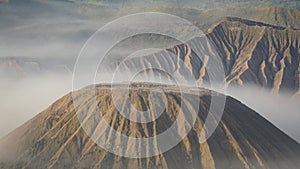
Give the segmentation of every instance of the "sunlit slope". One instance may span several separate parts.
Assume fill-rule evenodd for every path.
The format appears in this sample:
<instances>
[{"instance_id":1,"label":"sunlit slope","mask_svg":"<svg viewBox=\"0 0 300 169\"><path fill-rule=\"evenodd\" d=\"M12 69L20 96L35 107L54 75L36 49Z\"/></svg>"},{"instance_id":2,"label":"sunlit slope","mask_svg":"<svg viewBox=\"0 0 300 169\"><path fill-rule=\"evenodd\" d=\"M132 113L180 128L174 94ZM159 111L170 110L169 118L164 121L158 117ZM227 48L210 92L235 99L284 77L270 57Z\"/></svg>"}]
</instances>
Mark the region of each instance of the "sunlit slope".
<instances>
[{"instance_id":1,"label":"sunlit slope","mask_svg":"<svg viewBox=\"0 0 300 169\"><path fill-rule=\"evenodd\" d=\"M236 83L240 85L247 84L257 84L271 89L275 92L279 92L283 90L290 90L296 92L299 90L300 48L299 40L300 36L300 31L289 29L282 27L273 26L261 23L238 19L239 18L226 18L211 29L211 33L209 35L221 52L227 74L227 81L229 84Z\"/></svg>"},{"instance_id":2,"label":"sunlit slope","mask_svg":"<svg viewBox=\"0 0 300 169\"><path fill-rule=\"evenodd\" d=\"M152 55L136 58L128 59L122 63L124 65L118 66L128 70L132 69L146 67L154 67L167 72L176 77L182 79L186 78L186 74L181 70L187 70L194 75L196 81L200 83L209 81L207 65L213 65L217 60L217 56L224 68L225 74L225 80L229 87L234 86L241 86L254 85L269 89L275 93L280 93L286 91L294 94L300 91L300 45L299 41L300 37L300 30L271 25L264 23L237 18L227 17L222 19L211 27L208 34L206 35L207 39L203 38L194 39L185 44L178 45L167 49ZM142 75L147 78L158 76L150 70Z\"/></svg>"},{"instance_id":3,"label":"sunlit slope","mask_svg":"<svg viewBox=\"0 0 300 169\"><path fill-rule=\"evenodd\" d=\"M166 99L168 103L164 112L158 119L151 123L141 124L130 121L121 116L113 105L110 85L96 85L96 100L105 120L118 131L131 137L135 138L154 136L165 131L176 120L177 114L182 108L179 102L183 99L184 106L192 111L196 108L191 106L196 97L200 97L198 117L194 126L187 136L174 148L160 155L147 158L124 158L110 153L95 144L85 133L81 127L75 113L71 93L64 96L38 115L5 137L1 139L0 146L1 168L111 168L115 169L136 168L162 168L167 169L196 168L261 168L280 169L285 168L296 169L299 165L300 145L286 135L255 112L233 98L228 96L223 116L214 134L205 142L199 145L198 138L207 115L212 94L221 97L217 93L203 89L189 88L183 88L188 97L181 97L178 87L157 84L143 83L135 83L130 86L130 99L135 108L140 110L149 109L148 95L151 89L161 89L165 91ZM79 99L83 99L81 103L87 114L96 108L91 106L91 98L85 96L92 91L90 87L78 91ZM99 124L97 120L91 123L91 128L95 128ZM131 112L131 107L126 106L121 109ZM193 91L197 90L200 95L195 95ZM122 84L113 87L122 88ZM135 149L127 149L126 151L135 151ZM107 139L111 138L108 131ZM118 140L111 140L112 143Z\"/></svg>"}]
</instances>

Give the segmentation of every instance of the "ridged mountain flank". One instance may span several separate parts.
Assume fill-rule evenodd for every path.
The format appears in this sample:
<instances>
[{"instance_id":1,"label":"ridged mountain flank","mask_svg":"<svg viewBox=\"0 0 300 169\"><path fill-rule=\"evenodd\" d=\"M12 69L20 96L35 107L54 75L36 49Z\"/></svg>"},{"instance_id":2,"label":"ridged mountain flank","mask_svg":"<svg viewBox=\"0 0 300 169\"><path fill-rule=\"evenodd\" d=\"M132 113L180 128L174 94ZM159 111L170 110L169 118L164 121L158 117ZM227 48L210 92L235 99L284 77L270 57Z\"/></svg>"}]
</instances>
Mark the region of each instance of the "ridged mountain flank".
<instances>
[{"instance_id":1,"label":"ridged mountain flank","mask_svg":"<svg viewBox=\"0 0 300 169\"><path fill-rule=\"evenodd\" d=\"M288 90L295 92L299 92L300 62L300 46L299 41L300 35L300 31L272 25L236 18L225 18L211 28L209 36L213 40L221 54L227 76L226 80L228 84L236 84L240 85L247 84L256 84L268 88L270 88L277 93L281 91Z\"/></svg>"},{"instance_id":2,"label":"ridged mountain flank","mask_svg":"<svg viewBox=\"0 0 300 169\"><path fill-rule=\"evenodd\" d=\"M96 85L96 89L88 87L77 91L77 99L81 100L80 107L86 115L93 133L97 133L96 129L106 133L106 138L112 145L121 142L120 139L110 140L112 131L96 127L101 123L90 115L96 108L90 105L92 98L88 97L91 92L95 91L95 98L104 120L117 131L125 135L135 138L147 138L162 133L172 125L178 116L178 112L185 108L190 111L196 111L196 121L191 130L175 147L159 155L142 158L127 158L112 154L100 147L88 137L80 124L74 108L74 104L71 93L61 98L35 117L0 140L0 168L70 168L133 169L199 169L203 168L210 169L227 169L232 168L239 169L243 168L250 169L280 169L284 168L295 169L299 167L300 145L278 129L258 114L238 101L230 97L227 98L223 115L215 131L207 141L200 143L198 138L208 114L208 110L211 103L212 96L221 97L222 95L215 92L199 88L183 87L179 90L177 86L152 83L131 83L129 90L129 99L136 110L146 110L152 107L148 100L149 91L163 90L167 104L162 115L152 122L148 123L139 123L126 119L114 105L112 101L111 89L116 88L122 91L125 84L111 85L104 84ZM120 109L125 112L132 113L132 108L125 103ZM122 151L136 151L136 146L129 146ZM184 124L178 123L178 128L186 128ZM144 144L146 150L154 148ZM199 106L198 112L192 104ZM185 93L187 97L182 97L181 93ZM195 98L199 98L199 102L195 103ZM147 113L140 116L146 117Z\"/></svg>"},{"instance_id":3,"label":"ridged mountain flank","mask_svg":"<svg viewBox=\"0 0 300 169\"><path fill-rule=\"evenodd\" d=\"M205 39L201 38L193 39L185 44L178 45L167 49L150 56L132 59L124 62L128 69L134 67L142 67L150 64L155 67L167 72L179 78L182 78L182 67L179 63L179 59L183 62L185 66L194 76L199 83L208 82L209 78L207 70L207 65L212 65L216 60L217 56L224 68L225 80L228 86L241 86L254 85L268 89L275 93L288 92L293 94L300 93L300 45L299 41L300 37L300 30L258 22L232 17L226 17L217 22L209 29ZM151 77L155 73L146 73L144 77Z\"/></svg>"}]
</instances>

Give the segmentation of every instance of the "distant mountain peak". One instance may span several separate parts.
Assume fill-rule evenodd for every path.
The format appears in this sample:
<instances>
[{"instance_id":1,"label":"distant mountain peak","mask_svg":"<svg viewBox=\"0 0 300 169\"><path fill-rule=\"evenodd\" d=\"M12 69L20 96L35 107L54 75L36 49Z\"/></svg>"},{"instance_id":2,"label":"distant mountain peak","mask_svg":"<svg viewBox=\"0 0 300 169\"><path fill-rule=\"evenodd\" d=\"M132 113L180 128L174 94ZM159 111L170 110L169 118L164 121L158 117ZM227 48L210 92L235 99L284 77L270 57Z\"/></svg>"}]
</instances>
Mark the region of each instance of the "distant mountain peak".
<instances>
[{"instance_id":1,"label":"distant mountain peak","mask_svg":"<svg viewBox=\"0 0 300 169\"><path fill-rule=\"evenodd\" d=\"M228 27L229 25L236 26L240 26L242 29L242 26L257 27L263 27L275 29L280 30L290 29L293 30L298 30L295 28L286 28L288 27L274 25L262 22L255 21L246 19L239 18L237 17L233 17L227 16L222 18L211 27L208 31L208 32L212 32L213 30L214 29L219 26L223 26Z\"/></svg>"},{"instance_id":2,"label":"distant mountain peak","mask_svg":"<svg viewBox=\"0 0 300 169\"><path fill-rule=\"evenodd\" d=\"M249 84L257 84L272 89L273 92L277 93L283 91L288 91L294 93L294 94L300 91L300 78L298 70L299 66L300 46L299 42L300 36L300 30L259 22L233 17L225 17L211 27L208 32L208 35L220 52L226 71L226 81L230 84L237 84L241 86Z\"/></svg>"}]
</instances>

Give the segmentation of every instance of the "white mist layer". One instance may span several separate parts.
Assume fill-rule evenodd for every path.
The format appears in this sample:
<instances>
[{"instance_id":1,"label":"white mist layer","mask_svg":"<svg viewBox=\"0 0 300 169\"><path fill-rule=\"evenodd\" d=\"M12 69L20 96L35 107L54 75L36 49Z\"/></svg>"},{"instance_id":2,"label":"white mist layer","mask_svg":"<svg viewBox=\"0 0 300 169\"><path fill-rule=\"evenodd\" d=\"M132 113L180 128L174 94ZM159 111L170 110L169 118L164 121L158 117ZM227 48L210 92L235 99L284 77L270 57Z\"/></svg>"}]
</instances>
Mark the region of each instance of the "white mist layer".
<instances>
[{"instance_id":1,"label":"white mist layer","mask_svg":"<svg viewBox=\"0 0 300 169\"><path fill-rule=\"evenodd\" d=\"M237 88L229 90L227 94L237 99L249 107L257 112L277 127L295 140L300 144L300 130L299 132L300 125L299 121L300 117L300 96L298 95L293 96L293 97L283 94L278 95L262 89L260 89L257 87L249 87L245 88Z\"/></svg>"},{"instance_id":2,"label":"white mist layer","mask_svg":"<svg viewBox=\"0 0 300 169\"><path fill-rule=\"evenodd\" d=\"M2 78L1 80L0 87L1 98L0 99L0 137L4 136L11 131L39 113L46 108L56 100L64 95L71 90L71 77L58 75L45 75L43 76L26 78L21 80L15 81L10 80Z\"/></svg>"},{"instance_id":3,"label":"white mist layer","mask_svg":"<svg viewBox=\"0 0 300 169\"><path fill-rule=\"evenodd\" d=\"M50 74L52 75L47 75L23 78L23 80L12 81L7 79L1 79L0 90L1 95L0 104L0 137L4 136L16 128L48 107L53 102L72 90L72 77L68 75ZM299 122L300 116L299 109L300 111L300 97L298 96L290 97L290 96L270 94L270 92L254 87L249 87L245 88L237 88L229 90L226 94L234 97L260 114L281 130L300 143L300 131L298 130L300 126ZM109 73L101 75L103 82L108 82L103 79L110 79L112 75ZM137 81L143 81L143 79L136 78ZM101 81L97 81L97 83L101 83Z\"/></svg>"}]
</instances>

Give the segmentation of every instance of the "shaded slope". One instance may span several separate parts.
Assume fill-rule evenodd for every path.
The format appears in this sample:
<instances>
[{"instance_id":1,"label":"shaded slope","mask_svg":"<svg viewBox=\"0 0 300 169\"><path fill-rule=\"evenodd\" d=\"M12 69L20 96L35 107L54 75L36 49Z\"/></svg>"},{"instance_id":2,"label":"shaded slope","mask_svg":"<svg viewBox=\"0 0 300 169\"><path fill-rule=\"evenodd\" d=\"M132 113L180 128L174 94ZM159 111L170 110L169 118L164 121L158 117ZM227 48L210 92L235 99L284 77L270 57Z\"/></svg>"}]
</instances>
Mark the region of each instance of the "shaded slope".
<instances>
[{"instance_id":1,"label":"shaded slope","mask_svg":"<svg viewBox=\"0 0 300 169\"><path fill-rule=\"evenodd\" d=\"M194 97L200 97L200 107L197 120L191 132L175 147L169 151L158 156L143 159L125 158L111 154L107 152L98 146L88 137L80 126L74 110L71 93L65 96L54 103L41 113L11 133L0 141L0 146L1 168L111 168L115 169L132 168L169 168L173 169L190 168L268 168L287 168L296 169L299 165L300 145L294 141L252 110L234 99L228 96L225 109L222 119L213 135L207 142L199 144L198 139L204 121L208 112L211 91L200 89L193 89L189 88L189 90L200 90L200 96L192 94L185 101L185 106L189 106ZM144 108L139 106L144 104L148 107L146 100L149 93L149 89L159 88L165 90L168 103L166 110L163 115L153 123L139 124L128 120L121 116L112 104L110 85L98 85L96 91L96 95L99 106L103 112L104 118L117 130L132 137L147 137L162 132L174 122L177 113L181 107L176 100L181 99L178 88L170 86L146 83L140 84L136 83L131 85L130 93L132 102L138 110ZM90 107L90 98L85 98L81 106L85 106L87 113L93 111L94 107ZM91 91L90 87L77 91L83 96ZM91 124L91 128L97 127L98 123L96 122Z\"/></svg>"}]
</instances>

